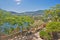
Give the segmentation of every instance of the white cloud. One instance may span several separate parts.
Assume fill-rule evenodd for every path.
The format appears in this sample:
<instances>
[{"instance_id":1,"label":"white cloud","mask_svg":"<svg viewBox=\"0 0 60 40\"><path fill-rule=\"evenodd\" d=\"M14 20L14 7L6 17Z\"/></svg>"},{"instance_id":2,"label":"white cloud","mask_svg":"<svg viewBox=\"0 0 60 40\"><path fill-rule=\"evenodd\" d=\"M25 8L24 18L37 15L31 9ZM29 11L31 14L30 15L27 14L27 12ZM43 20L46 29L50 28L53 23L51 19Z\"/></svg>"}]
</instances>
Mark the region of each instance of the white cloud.
<instances>
[{"instance_id":1,"label":"white cloud","mask_svg":"<svg viewBox=\"0 0 60 40\"><path fill-rule=\"evenodd\" d=\"M20 2L22 0L15 0L16 2Z\"/></svg>"},{"instance_id":2,"label":"white cloud","mask_svg":"<svg viewBox=\"0 0 60 40\"><path fill-rule=\"evenodd\" d=\"M17 2L17 5L21 4L19 3L21 2Z\"/></svg>"},{"instance_id":3,"label":"white cloud","mask_svg":"<svg viewBox=\"0 0 60 40\"><path fill-rule=\"evenodd\" d=\"M16 0L14 1L18 4L16 5L20 5L21 4L21 0Z\"/></svg>"}]
</instances>

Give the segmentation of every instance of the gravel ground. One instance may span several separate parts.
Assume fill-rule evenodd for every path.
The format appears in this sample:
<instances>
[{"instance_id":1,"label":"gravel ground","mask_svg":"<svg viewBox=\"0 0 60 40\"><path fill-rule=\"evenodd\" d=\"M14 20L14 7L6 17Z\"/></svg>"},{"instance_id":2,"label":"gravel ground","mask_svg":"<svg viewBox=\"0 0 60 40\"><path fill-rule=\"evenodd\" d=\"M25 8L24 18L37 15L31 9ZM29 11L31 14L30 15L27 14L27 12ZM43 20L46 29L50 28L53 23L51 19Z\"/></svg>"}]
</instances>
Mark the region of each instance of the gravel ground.
<instances>
[{"instance_id":1,"label":"gravel ground","mask_svg":"<svg viewBox=\"0 0 60 40\"><path fill-rule=\"evenodd\" d=\"M23 36L24 37L18 36L17 36L11 39L7 39L10 40L42 40L39 36L39 32L36 33L31 35Z\"/></svg>"}]
</instances>

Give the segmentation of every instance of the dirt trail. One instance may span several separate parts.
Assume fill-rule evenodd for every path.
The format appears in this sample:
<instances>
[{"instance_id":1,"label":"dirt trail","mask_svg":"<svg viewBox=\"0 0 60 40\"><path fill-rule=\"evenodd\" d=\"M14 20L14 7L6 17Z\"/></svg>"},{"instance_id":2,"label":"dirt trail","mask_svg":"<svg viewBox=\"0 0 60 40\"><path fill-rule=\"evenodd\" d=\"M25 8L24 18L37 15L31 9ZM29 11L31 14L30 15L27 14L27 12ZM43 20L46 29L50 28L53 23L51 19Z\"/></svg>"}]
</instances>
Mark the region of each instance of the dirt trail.
<instances>
[{"instance_id":1,"label":"dirt trail","mask_svg":"<svg viewBox=\"0 0 60 40\"><path fill-rule=\"evenodd\" d=\"M39 35L39 32L38 32L34 34L36 37L33 37L33 40L42 40Z\"/></svg>"}]
</instances>

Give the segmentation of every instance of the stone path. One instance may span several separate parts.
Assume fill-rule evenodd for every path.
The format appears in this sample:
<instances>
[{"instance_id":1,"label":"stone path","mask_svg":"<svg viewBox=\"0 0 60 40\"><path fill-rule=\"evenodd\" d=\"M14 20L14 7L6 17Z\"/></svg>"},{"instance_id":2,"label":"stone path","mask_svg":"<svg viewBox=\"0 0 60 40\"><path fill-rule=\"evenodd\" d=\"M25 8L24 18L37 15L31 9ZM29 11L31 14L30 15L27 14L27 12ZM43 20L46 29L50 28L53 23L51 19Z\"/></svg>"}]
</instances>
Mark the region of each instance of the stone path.
<instances>
[{"instance_id":1,"label":"stone path","mask_svg":"<svg viewBox=\"0 0 60 40\"><path fill-rule=\"evenodd\" d=\"M37 38L33 37L33 40L42 40L39 35L39 32L38 32L34 34L36 37Z\"/></svg>"}]
</instances>

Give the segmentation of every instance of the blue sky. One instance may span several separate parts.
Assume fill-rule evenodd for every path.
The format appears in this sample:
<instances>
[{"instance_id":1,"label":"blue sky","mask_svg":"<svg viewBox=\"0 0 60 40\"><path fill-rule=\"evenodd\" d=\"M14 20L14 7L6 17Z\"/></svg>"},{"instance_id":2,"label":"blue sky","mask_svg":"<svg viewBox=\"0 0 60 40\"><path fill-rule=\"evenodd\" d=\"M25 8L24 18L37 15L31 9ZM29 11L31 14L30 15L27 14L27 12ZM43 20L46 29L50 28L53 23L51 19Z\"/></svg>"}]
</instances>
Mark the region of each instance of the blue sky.
<instances>
[{"instance_id":1,"label":"blue sky","mask_svg":"<svg viewBox=\"0 0 60 40\"><path fill-rule=\"evenodd\" d=\"M60 4L60 0L0 0L0 8L8 11L23 12L27 11L31 11L42 10L44 10L50 8L51 6L55 6L56 4Z\"/></svg>"}]
</instances>

